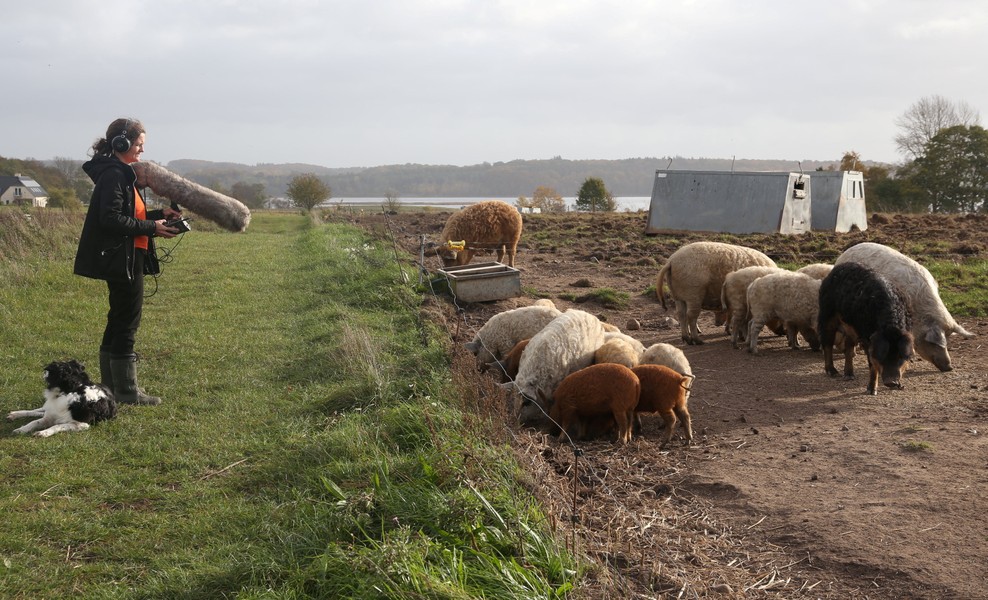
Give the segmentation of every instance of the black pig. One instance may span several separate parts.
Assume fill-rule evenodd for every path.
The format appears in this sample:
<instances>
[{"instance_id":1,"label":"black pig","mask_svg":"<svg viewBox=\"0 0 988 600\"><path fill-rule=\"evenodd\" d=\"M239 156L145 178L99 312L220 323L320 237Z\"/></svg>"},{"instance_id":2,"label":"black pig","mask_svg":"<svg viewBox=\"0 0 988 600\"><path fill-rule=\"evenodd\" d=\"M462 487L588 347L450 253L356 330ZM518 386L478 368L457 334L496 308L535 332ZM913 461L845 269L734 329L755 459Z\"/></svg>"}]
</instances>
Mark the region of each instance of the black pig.
<instances>
[{"instance_id":1,"label":"black pig","mask_svg":"<svg viewBox=\"0 0 988 600\"><path fill-rule=\"evenodd\" d=\"M869 361L870 377L867 392L876 396L879 377L887 387L902 389L901 379L914 352L911 331L911 310L907 299L893 284L873 270L858 263L849 262L836 265L827 277L822 281L819 294L820 310L818 320L818 328L824 355L826 372L834 377L838 373L833 363L833 349L835 334L839 329L846 335L844 377L853 378L853 360L855 344L860 344Z\"/></svg>"}]
</instances>

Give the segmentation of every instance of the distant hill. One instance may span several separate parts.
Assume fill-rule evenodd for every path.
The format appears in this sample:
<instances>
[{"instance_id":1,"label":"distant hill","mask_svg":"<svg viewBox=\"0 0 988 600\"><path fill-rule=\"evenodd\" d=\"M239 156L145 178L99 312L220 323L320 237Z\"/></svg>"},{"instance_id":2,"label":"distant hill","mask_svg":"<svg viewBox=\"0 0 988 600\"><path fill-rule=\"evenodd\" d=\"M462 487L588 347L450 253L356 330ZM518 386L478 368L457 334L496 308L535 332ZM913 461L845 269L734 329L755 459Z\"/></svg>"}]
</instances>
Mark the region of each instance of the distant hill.
<instances>
[{"instance_id":1,"label":"distant hill","mask_svg":"<svg viewBox=\"0 0 988 600\"><path fill-rule=\"evenodd\" d=\"M236 183L263 184L269 197L284 196L289 181L298 174L313 173L330 186L334 198L380 198L391 191L402 198L485 197L512 198L531 195L537 186L553 187L561 196L575 196L586 177L600 177L614 196L651 196L654 172L661 168L692 170L795 171L811 172L819 167L836 167L838 162L775 160L693 158L673 157L608 160L570 160L557 158L542 160L518 160L465 166L412 164L346 168L330 168L306 164L265 164L249 165L184 159L171 161L165 166L172 171L208 187L228 190Z\"/></svg>"}]
</instances>

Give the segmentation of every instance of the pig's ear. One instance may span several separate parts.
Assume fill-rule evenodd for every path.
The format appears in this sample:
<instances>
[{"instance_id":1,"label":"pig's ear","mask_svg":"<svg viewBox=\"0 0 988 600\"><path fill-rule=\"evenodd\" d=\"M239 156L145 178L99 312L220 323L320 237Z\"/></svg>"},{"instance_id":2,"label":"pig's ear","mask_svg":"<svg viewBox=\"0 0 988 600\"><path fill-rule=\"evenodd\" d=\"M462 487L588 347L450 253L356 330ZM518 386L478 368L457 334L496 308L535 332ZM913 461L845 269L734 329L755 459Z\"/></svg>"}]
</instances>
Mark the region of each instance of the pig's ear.
<instances>
[{"instance_id":1,"label":"pig's ear","mask_svg":"<svg viewBox=\"0 0 988 600\"><path fill-rule=\"evenodd\" d=\"M888 341L882 334L876 334L871 341L871 353L874 358L880 362L884 361L888 354L890 346Z\"/></svg>"},{"instance_id":2,"label":"pig's ear","mask_svg":"<svg viewBox=\"0 0 988 600\"><path fill-rule=\"evenodd\" d=\"M914 349L913 339L911 335L907 332L899 341L898 351L900 356L905 359L912 358Z\"/></svg>"},{"instance_id":3,"label":"pig's ear","mask_svg":"<svg viewBox=\"0 0 988 600\"><path fill-rule=\"evenodd\" d=\"M948 347L946 337L942 329L934 326L929 328L923 338L928 342L939 347L944 348Z\"/></svg>"}]
</instances>

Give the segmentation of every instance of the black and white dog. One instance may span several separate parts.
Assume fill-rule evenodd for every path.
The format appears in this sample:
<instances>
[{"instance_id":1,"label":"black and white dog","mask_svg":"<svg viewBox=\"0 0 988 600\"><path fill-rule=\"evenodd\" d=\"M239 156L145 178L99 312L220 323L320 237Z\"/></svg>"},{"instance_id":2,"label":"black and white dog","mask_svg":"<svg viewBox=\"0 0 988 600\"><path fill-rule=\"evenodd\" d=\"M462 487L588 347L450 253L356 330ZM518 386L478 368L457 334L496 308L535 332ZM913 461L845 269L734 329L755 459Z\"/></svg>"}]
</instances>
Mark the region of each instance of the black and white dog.
<instances>
[{"instance_id":1,"label":"black and white dog","mask_svg":"<svg viewBox=\"0 0 988 600\"><path fill-rule=\"evenodd\" d=\"M117 408L113 393L104 386L91 381L82 364L75 360L53 362L45 367L43 374L47 386L44 392L45 402L41 408L34 410L11 411L7 416L8 420L32 417L37 419L21 427L13 430L14 433L27 434L33 432L34 436L47 437L65 431L81 431L87 429L93 424L116 417Z\"/></svg>"}]
</instances>

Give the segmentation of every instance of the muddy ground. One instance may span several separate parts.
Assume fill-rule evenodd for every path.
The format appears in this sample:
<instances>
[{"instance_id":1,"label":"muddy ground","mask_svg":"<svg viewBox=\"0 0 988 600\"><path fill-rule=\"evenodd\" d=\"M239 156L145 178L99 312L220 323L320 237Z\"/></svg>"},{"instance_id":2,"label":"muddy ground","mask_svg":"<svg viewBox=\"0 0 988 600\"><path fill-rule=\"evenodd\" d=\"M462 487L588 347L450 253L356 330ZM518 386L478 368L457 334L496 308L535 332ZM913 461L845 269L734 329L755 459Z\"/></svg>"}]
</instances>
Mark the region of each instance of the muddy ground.
<instances>
[{"instance_id":1,"label":"muddy ground","mask_svg":"<svg viewBox=\"0 0 988 600\"><path fill-rule=\"evenodd\" d=\"M673 310L665 311L654 295L655 276L668 255L684 243L706 239L744 244L761 250L787 266L831 261L848 245L865 240L888 244L919 260L982 258L988 253L988 218L873 215L865 232L795 236L683 233L644 236L645 213L528 215L515 266L521 271L522 298L455 305L447 295L432 299L459 346L493 314L549 297L561 308L578 307L616 325L645 344L668 342L683 348L697 377L689 405L697 438L691 447L676 443L660 451L658 421L646 419L644 434L624 448L607 441L579 442L580 455L542 433L512 426L511 437L520 461L530 468L530 488L549 508L566 544L602 565L582 585L582 597L893 598L988 598L988 318L954 315L976 338L950 337L949 348L956 369L944 374L919 359L912 363L901 390L880 389L877 396L865 395L867 365L863 355L856 356L856 380L827 377L820 352L789 350L784 339L763 332L758 356L731 348L729 339L706 312L700 317L705 345L684 346ZM447 214L439 212L404 212L389 216L340 211L329 218L351 220L417 256L421 239L437 241ZM462 377L479 379L470 356L456 355L452 363ZM434 273L440 262L427 251L426 266ZM473 262L496 260L489 254Z\"/></svg>"}]
</instances>

